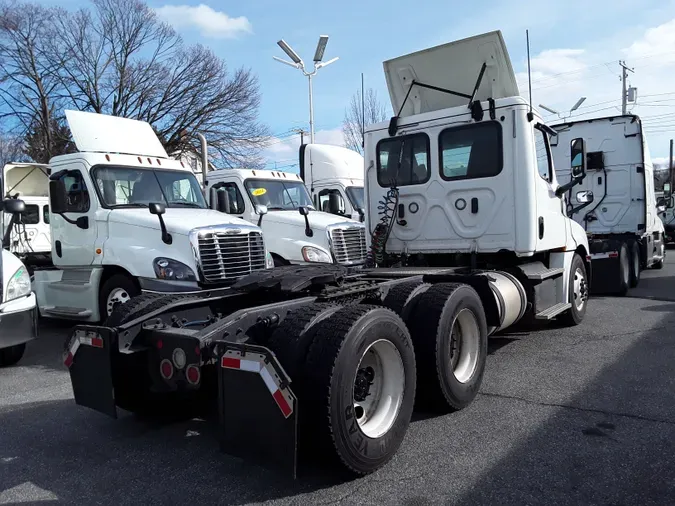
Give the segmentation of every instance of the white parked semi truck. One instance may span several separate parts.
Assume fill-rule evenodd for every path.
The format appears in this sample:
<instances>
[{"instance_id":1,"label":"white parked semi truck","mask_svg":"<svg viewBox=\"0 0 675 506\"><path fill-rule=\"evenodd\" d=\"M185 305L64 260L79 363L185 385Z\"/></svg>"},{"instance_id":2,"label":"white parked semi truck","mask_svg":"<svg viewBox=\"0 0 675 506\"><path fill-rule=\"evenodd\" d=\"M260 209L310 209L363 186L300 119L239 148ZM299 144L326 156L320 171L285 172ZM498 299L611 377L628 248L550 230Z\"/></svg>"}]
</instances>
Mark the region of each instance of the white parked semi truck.
<instances>
[{"instance_id":1,"label":"white parked semi truck","mask_svg":"<svg viewBox=\"0 0 675 506\"><path fill-rule=\"evenodd\" d=\"M317 144L305 144L300 147L299 158L300 176L305 182L308 188L315 207L320 210L342 216L347 216L360 221L365 221L364 184L364 159L360 154L354 151L340 146Z\"/></svg>"},{"instance_id":2,"label":"white parked semi truck","mask_svg":"<svg viewBox=\"0 0 675 506\"><path fill-rule=\"evenodd\" d=\"M25 208L14 224L13 231L3 246L32 266L42 263L48 262L51 251L48 196L49 165L34 163L11 163L5 165L0 176L0 186L3 199L19 199L24 202ZM0 222L0 236L4 237L12 215L4 213Z\"/></svg>"},{"instance_id":3,"label":"white parked semi truck","mask_svg":"<svg viewBox=\"0 0 675 506\"><path fill-rule=\"evenodd\" d=\"M587 148L587 177L570 191L568 197L568 214L583 227L588 235L594 275L592 284L595 292L625 295L629 289L638 285L641 270L648 268L662 268L665 256L665 231L657 207L650 153L640 118L634 114L568 122L552 126L559 133L552 149L557 176L565 184L571 178L569 143L573 138L584 138Z\"/></svg>"},{"instance_id":4,"label":"white parked semi truck","mask_svg":"<svg viewBox=\"0 0 675 506\"><path fill-rule=\"evenodd\" d=\"M20 361L24 354L26 347L26 343L38 337L36 298L31 289L31 283L30 276L26 267L19 258L4 248L0 248L0 367L11 366ZM7 199L4 201L0 200L0 210L9 216L16 216L21 213L25 213L25 204L19 199ZM6 235L12 235L11 225L7 225Z\"/></svg>"},{"instance_id":5,"label":"white parked semi truck","mask_svg":"<svg viewBox=\"0 0 675 506\"><path fill-rule=\"evenodd\" d=\"M276 266L307 263L336 263L347 266L364 265L367 251L365 226L343 214L338 217L327 212L317 211L300 176L293 173L269 170L223 169L208 172L205 179L206 194L210 207L261 226L267 246Z\"/></svg>"},{"instance_id":6,"label":"white parked semi truck","mask_svg":"<svg viewBox=\"0 0 675 506\"><path fill-rule=\"evenodd\" d=\"M168 156L149 124L129 119L76 111L66 111L66 117L79 152L55 157L49 161L49 182L51 249L51 265L35 267L33 284L41 316L93 322L105 321L115 307L142 293L194 293L230 284L245 274L272 266L272 259L266 250L262 233L259 227L208 208L200 186L190 168Z\"/></svg>"},{"instance_id":7,"label":"white parked semi truck","mask_svg":"<svg viewBox=\"0 0 675 506\"><path fill-rule=\"evenodd\" d=\"M355 474L368 474L388 463L403 441L414 407L448 413L470 405L480 388L486 363L488 337L519 322L556 319L567 325L580 324L587 310L589 255L585 230L565 215L564 194L585 177L584 142L572 141L575 180L563 187L557 183L549 143L554 133L520 95L501 33L494 32L386 61L384 66L395 116L390 122L369 126L365 139L365 201L371 248L368 268L352 269L337 265L284 266L254 273L239 280L226 292L171 298L137 297L114 312L105 326L76 326L65 347L64 362L69 368L76 403L116 417L118 407L135 412L168 409L190 415L185 400L209 399L217 405L219 445L225 452L296 474L298 461L332 460ZM541 142L548 156L538 158L536 147Z\"/></svg>"}]
</instances>

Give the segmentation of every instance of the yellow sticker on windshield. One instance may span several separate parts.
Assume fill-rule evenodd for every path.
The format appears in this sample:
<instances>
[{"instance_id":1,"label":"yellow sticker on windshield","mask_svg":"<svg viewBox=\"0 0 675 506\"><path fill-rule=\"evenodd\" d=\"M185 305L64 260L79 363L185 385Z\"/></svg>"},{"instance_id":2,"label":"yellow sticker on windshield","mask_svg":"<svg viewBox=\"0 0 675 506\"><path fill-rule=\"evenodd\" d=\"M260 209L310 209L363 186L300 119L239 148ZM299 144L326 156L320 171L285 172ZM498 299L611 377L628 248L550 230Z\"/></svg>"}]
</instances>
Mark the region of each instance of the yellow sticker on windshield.
<instances>
[{"instance_id":1,"label":"yellow sticker on windshield","mask_svg":"<svg viewBox=\"0 0 675 506\"><path fill-rule=\"evenodd\" d=\"M251 192L253 196L260 196L265 194L266 193L266 189L264 188L257 188L259 189L255 189Z\"/></svg>"}]
</instances>

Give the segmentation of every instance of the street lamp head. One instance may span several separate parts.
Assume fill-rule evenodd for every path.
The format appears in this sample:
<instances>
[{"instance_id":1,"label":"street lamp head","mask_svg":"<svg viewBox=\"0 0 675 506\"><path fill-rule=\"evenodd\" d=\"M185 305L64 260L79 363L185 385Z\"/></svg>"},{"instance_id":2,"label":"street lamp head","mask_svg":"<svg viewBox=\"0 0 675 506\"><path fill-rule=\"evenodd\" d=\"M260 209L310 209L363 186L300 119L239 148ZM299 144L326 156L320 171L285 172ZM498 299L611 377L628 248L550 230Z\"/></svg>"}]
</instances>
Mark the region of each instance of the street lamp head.
<instances>
[{"instance_id":1,"label":"street lamp head","mask_svg":"<svg viewBox=\"0 0 675 506\"><path fill-rule=\"evenodd\" d=\"M539 104L539 107L553 114L560 114L555 110L550 108L542 104Z\"/></svg>"},{"instance_id":2,"label":"street lamp head","mask_svg":"<svg viewBox=\"0 0 675 506\"><path fill-rule=\"evenodd\" d=\"M586 99L586 97L581 97L570 110L570 112L572 112L576 110Z\"/></svg>"},{"instance_id":3,"label":"street lamp head","mask_svg":"<svg viewBox=\"0 0 675 506\"><path fill-rule=\"evenodd\" d=\"M339 57L336 57L326 62L323 62L316 64L316 68L317 70L321 68L329 65L332 63L333 63L339 59Z\"/></svg>"},{"instance_id":4,"label":"street lamp head","mask_svg":"<svg viewBox=\"0 0 675 506\"><path fill-rule=\"evenodd\" d=\"M277 42L280 47L291 59L295 64L299 65L303 64L302 60L294 50L282 39Z\"/></svg>"},{"instance_id":5,"label":"street lamp head","mask_svg":"<svg viewBox=\"0 0 675 506\"><path fill-rule=\"evenodd\" d=\"M273 59L284 64L292 67L297 69L301 68L301 65L297 63L293 63L282 59L275 56L273 56Z\"/></svg>"},{"instance_id":6,"label":"street lamp head","mask_svg":"<svg viewBox=\"0 0 675 506\"><path fill-rule=\"evenodd\" d=\"M318 42L313 60L316 63L320 62L323 58L325 50L329 37L326 35L321 35Z\"/></svg>"}]
</instances>

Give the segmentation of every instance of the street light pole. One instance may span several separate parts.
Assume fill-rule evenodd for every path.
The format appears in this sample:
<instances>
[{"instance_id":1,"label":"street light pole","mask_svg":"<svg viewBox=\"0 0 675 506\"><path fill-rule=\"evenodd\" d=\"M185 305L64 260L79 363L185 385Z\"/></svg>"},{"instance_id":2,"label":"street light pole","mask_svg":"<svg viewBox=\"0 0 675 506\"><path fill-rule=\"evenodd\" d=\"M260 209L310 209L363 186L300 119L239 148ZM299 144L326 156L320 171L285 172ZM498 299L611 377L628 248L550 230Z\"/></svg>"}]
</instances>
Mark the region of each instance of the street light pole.
<instances>
[{"instance_id":1,"label":"street light pole","mask_svg":"<svg viewBox=\"0 0 675 506\"><path fill-rule=\"evenodd\" d=\"M310 143L314 143L314 117L313 98L312 79L316 74L320 68L330 65L340 58L336 57L323 63L323 56L328 40L328 36L322 35L319 39L313 60L314 68L312 72L307 72L303 61L293 49L282 39L277 42L280 48L291 58L292 62L287 61L274 56L273 59L282 63L300 70L304 76L308 78L309 102L309 112L310 116L309 121L310 139Z\"/></svg>"}]
</instances>

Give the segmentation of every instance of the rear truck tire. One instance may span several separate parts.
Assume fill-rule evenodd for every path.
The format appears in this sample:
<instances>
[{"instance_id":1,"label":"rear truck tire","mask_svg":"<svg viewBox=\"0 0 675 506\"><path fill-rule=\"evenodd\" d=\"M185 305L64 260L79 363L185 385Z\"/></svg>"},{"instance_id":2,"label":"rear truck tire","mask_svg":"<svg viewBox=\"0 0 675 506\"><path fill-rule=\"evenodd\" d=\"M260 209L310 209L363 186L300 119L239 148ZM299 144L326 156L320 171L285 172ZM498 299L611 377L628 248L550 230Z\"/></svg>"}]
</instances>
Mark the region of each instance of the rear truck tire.
<instances>
[{"instance_id":1,"label":"rear truck tire","mask_svg":"<svg viewBox=\"0 0 675 506\"><path fill-rule=\"evenodd\" d=\"M149 311L143 311L150 303L164 297L162 295L156 294L141 294L141 295L134 297L128 302L124 304L117 305L109 316L104 320L103 325L107 327L114 327L119 326Z\"/></svg>"},{"instance_id":2,"label":"rear truck tire","mask_svg":"<svg viewBox=\"0 0 675 506\"><path fill-rule=\"evenodd\" d=\"M288 315L274 331L265 345L273 352L284 369L293 382L301 382L301 376L310 346L315 337L314 326L323 319L328 317L338 310L340 306L316 303L299 309Z\"/></svg>"},{"instance_id":3,"label":"rear truck tire","mask_svg":"<svg viewBox=\"0 0 675 506\"><path fill-rule=\"evenodd\" d=\"M302 384L298 390L300 423L298 431L302 448L308 448L314 456L338 463L353 474L362 475L371 473L386 464L394 455L403 441L413 410L416 385L415 357L409 332L400 317L387 308L371 305L351 305L343 307L315 325L316 337L310 346L304 368Z\"/></svg>"},{"instance_id":4,"label":"rear truck tire","mask_svg":"<svg viewBox=\"0 0 675 506\"><path fill-rule=\"evenodd\" d=\"M625 296L629 288L630 280L630 256L627 244L622 242L619 250L618 265L619 287L616 294L619 296Z\"/></svg>"},{"instance_id":5,"label":"rear truck tire","mask_svg":"<svg viewBox=\"0 0 675 506\"><path fill-rule=\"evenodd\" d=\"M640 258L639 247L637 241L632 241L629 243L630 253L630 282L629 284L630 288L634 288L638 286L640 280L640 276L642 263Z\"/></svg>"},{"instance_id":6,"label":"rear truck tire","mask_svg":"<svg viewBox=\"0 0 675 506\"><path fill-rule=\"evenodd\" d=\"M127 303L131 298L141 294L140 290L135 282L129 277L123 274L114 274L102 284L99 294L99 319L102 323L109 317L117 306Z\"/></svg>"},{"instance_id":7,"label":"rear truck tire","mask_svg":"<svg viewBox=\"0 0 675 506\"><path fill-rule=\"evenodd\" d=\"M382 305L390 309L400 316L407 325L408 320L422 293L426 292L432 285L429 283L425 283L418 281L412 281L398 284L391 288L390 290L382 301Z\"/></svg>"},{"instance_id":8,"label":"rear truck tire","mask_svg":"<svg viewBox=\"0 0 675 506\"><path fill-rule=\"evenodd\" d=\"M14 365L18 363L24 355L26 347L25 343L16 345L6 348L0 350L0 367L5 367Z\"/></svg>"},{"instance_id":9,"label":"rear truck tire","mask_svg":"<svg viewBox=\"0 0 675 506\"><path fill-rule=\"evenodd\" d=\"M416 357L418 374L417 405L423 409L445 412L463 409L471 403L477 394L481 385L486 363L488 334L485 313L480 297L474 289L468 285L459 283L441 283L433 285L420 296L415 309L410 316L410 329Z\"/></svg>"},{"instance_id":10,"label":"rear truck tire","mask_svg":"<svg viewBox=\"0 0 675 506\"><path fill-rule=\"evenodd\" d=\"M570 266L570 274L568 291L569 295L569 301L572 305L571 308L557 317L557 321L564 326L575 326L581 323L586 313L589 294L588 285L588 277L583 259L579 254L575 253Z\"/></svg>"}]
</instances>

